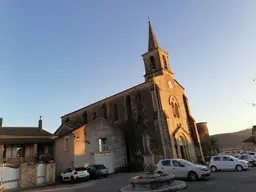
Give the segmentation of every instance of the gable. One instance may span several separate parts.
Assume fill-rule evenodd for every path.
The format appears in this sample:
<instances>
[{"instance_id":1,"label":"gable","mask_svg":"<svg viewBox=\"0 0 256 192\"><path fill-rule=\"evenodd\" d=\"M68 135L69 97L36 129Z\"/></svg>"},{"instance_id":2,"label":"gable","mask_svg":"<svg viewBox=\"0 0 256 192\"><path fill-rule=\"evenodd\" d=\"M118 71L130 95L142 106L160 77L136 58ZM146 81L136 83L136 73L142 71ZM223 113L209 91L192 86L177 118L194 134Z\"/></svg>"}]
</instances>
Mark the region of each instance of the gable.
<instances>
[{"instance_id":1,"label":"gable","mask_svg":"<svg viewBox=\"0 0 256 192\"><path fill-rule=\"evenodd\" d=\"M54 135L61 137L66 135L75 130L81 127L81 125L77 124L65 123L67 122L63 123L62 123L60 127L55 131Z\"/></svg>"},{"instance_id":2,"label":"gable","mask_svg":"<svg viewBox=\"0 0 256 192\"><path fill-rule=\"evenodd\" d=\"M102 117L100 117L96 119L90 123L85 126L85 134L89 132L98 132L98 134L101 134L105 135L104 134L110 135L114 133L112 132L122 132L121 129L120 129L117 127L108 122L107 120Z\"/></svg>"}]
</instances>

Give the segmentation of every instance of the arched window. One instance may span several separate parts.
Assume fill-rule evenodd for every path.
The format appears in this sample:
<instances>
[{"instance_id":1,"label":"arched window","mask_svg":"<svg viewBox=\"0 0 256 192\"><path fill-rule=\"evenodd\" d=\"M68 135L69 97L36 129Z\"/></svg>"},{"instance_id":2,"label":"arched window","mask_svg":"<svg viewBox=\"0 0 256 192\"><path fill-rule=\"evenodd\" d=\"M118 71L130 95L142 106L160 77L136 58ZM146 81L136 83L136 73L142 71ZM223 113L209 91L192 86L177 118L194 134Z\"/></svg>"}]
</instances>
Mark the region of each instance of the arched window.
<instances>
[{"instance_id":1,"label":"arched window","mask_svg":"<svg viewBox=\"0 0 256 192\"><path fill-rule=\"evenodd\" d=\"M97 119L96 118L96 112L93 112L93 120Z\"/></svg>"},{"instance_id":2,"label":"arched window","mask_svg":"<svg viewBox=\"0 0 256 192\"><path fill-rule=\"evenodd\" d=\"M162 58L164 63L164 68L167 69L168 69L166 57L163 55L162 54Z\"/></svg>"},{"instance_id":3,"label":"arched window","mask_svg":"<svg viewBox=\"0 0 256 192\"><path fill-rule=\"evenodd\" d=\"M137 98L137 103L138 111L142 111L143 110L143 106L142 95L140 91L138 91Z\"/></svg>"},{"instance_id":4,"label":"arched window","mask_svg":"<svg viewBox=\"0 0 256 192\"><path fill-rule=\"evenodd\" d=\"M84 111L83 114L83 121L86 125L88 123L87 112L88 111Z\"/></svg>"},{"instance_id":5,"label":"arched window","mask_svg":"<svg viewBox=\"0 0 256 192\"><path fill-rule=\"evenodd\" d=\"M176 112L175 107L173 102L171 102L172 111L174 116L175 118L176 116Z\"/></svg>"},{"instance_id":6,"label":"arched window","mask_svg":"<svg viewBox=\"0 0 256 192\"><path fill-rule=\"evenodd\" d=\"M117 121L118 119L118 109L116 104L114 104L113 107L114 117L114 121Z\"/></svg>"},{"instance_id":7,"label":"arched window","mask_svg":"<svg viewBox=\"0 0 256 192\"><path fill-rule=\"evenodd\" d=\"M178 105L179 104L175 103L175 109L177 118L180 118L179 110Z\"/></svg>"},{"instance_id":8,"label":"arched window","mask_svg":"<svg viewBox=\"0 0 256 192\"><path fill-rule=\"evenodd\" d=\"M101 108L101 116L105 118L106 120L107 118L107 109L106 104L103 104Z\"/></svg>"},{"instance_id":9,"label":"arched window","mask_svg":"<svg viewBox=\"0 0 256 192\"><path fill-rule=\"evenodd\" d=\"M174 117L180 118L179 107L177 100L172 96L171 96L169 100L169 101L171 108L171 109L173 113Z\"/></svg>"},{"instance_id":10,"label":"arched window","mask_svg":"<svg viewBox=\"0 0 256 192\"><path fill-rule=\"evenodd\" d=\"M126 110L127 117L128 121L132 119L132 114L131 101L130 96L126 96L125 100Z\"/></svg>"},{"instance_id":11,"label":"arched window","mask_svg":"<svg viewBox=\"0 0 256 192\"><path fill-rule=\"evenodd\" d=\"M154 57L152 55L150 58L151 68L152 70L156 69Z\"/></svg>"}]
</instances>

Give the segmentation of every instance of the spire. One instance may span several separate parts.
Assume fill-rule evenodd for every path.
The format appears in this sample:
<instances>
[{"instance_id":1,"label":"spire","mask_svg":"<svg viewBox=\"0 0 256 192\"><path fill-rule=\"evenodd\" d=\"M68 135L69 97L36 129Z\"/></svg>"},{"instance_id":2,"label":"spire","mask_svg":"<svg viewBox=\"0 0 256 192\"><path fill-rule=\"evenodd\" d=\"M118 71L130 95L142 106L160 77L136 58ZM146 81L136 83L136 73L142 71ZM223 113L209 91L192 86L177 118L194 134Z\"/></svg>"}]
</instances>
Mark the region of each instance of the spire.
<instances>
[{"instance_id":1,"label":"spire","mask_svg":"<svg viewBox=\"0 0 256 192\"><path fill-rule=\"evenodd\" d=\"M148 21L149 25L149 36L148 47L148 51L152 50L153 49L158 47L158 43L156 39L156 37L152 28L150 20Z\"/></svg>"}]
</instances>

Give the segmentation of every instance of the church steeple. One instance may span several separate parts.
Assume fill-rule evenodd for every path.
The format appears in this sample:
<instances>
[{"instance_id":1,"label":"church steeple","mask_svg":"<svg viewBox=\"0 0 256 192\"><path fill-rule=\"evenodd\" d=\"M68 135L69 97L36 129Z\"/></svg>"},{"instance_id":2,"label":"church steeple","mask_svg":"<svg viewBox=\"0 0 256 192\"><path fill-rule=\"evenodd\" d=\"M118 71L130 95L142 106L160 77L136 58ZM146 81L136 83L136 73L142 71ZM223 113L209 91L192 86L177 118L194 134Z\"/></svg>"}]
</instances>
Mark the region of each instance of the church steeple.
<instances>
[{"instance_id":1,"label":"church steeple","mask_svg":"<svg viewBox=\"0 0 256 192\"><path fill-rule=\"evenodd\" d=\"M152 79L154 77L163 75L168 74L172 76L173 76L173 74L170 69L168 58L168 52L167 52L159 47L158 42L157 40L150 21L148 21L149 25L149 29L148 46L148 52L142 55L144 62L146 75L144 76L146 81L148 81Z\"/></svg>"},{"instance_id":2,"label":"church steeple","mask_svg":"<svg viewBox=\"0 0 256 192\"><path fill-rule=\"evenodd\" d=\"M148 51L150 51L158 47L158 43L152 27L150 20L148 21L149 25L149 34L148 47Z\"/></svg>"}]
</instances>

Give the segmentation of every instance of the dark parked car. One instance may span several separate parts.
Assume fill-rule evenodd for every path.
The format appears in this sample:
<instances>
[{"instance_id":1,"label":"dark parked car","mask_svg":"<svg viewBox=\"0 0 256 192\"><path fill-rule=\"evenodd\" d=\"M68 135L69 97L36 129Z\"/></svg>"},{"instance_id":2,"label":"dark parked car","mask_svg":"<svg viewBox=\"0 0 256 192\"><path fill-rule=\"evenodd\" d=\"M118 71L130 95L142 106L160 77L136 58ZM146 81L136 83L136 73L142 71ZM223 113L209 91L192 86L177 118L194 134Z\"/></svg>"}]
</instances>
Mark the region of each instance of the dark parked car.
<instances>
[{"instance_id":1,"label":"dark parked car","mask_svg":"<svg viewBox=\"0 0 256 192\"><path fill-rule=\"evenodd\" d=\"M90 178L94 178L103 177L107 178L109 174L108 171L108 170L104 165L100 164L95 164L97 165L90 165L86 167L86 169L89 173L90 174Z\"/></svg>"}]
</instances>

